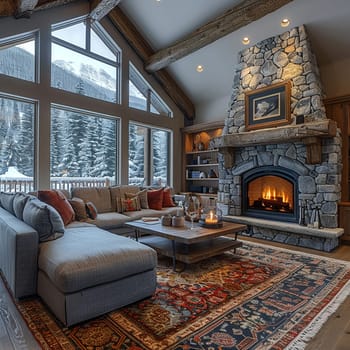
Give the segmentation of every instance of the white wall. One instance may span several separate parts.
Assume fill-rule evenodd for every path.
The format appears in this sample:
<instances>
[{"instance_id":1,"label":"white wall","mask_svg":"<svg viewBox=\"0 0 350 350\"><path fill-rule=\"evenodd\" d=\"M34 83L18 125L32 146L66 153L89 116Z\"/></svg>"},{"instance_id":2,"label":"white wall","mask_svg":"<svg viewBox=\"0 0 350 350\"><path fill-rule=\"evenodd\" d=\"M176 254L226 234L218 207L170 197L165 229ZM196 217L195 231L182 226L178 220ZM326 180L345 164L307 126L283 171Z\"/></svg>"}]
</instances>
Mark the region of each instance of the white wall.
<instances>
[{"instance_id":1,"label":"white wall","mask_svg":"<svg viewBox=\"0 0 350 350\"><path fill-rule=\"evenodd\" d=\"M226 119L229 108L229 104L231 93L231 91L227 91L227 96L222 96L218 99L213 100L203 101L203 103L195 105L196 114L195 124L214 121L222 121Z\"/></svg>"}]
</instances>

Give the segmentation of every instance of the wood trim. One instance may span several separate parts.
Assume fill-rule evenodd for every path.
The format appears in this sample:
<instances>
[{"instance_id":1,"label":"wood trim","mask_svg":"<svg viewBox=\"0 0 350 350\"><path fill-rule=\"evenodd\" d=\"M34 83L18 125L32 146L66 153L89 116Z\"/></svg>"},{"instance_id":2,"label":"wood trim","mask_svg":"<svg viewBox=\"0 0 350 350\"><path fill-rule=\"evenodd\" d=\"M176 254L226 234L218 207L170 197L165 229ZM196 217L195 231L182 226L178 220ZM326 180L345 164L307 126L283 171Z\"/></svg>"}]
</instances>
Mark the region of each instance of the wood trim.
<instances>
[{"instance_id":1,"label":"wood trim","mask_svg":"<svg viewBox=\"0 0 350 350\"><path fill-rule=\"evenodd\" d=\"M154 54L154 51L148 42L141 35L133 24L122 11L118 6L108 13L108 17L112 23L125 39L131 47L141 59L144 63L148 58L148 57ZM153 73L154 78L158 81L165 91L172 99L178 107L185 115L189 120L193 120L195 116L195 109L193 104L187 96L168 72L164 70Z\"/></svg>"},{"instance_id":2,"label":"wood trim","mask_svg":"<svg viewBox=\"0 0 350 350\"><path fill-rule=\"evenodd\" d=\"M250 23L255 21L280 8L293 0L245 0L212 21L199 28L186 37L172 45L157 52L146 60L146 70L150 72L155 72L188 55L204 47Z\"/></svg>"},{"instance_id":3,"label":"wood trim","mask_svg":"<svg viewBox=\"0 0 350 350\"><path fill-rule=\"evenodd\" d=\"M344 95L342 96L331 98L324 99L324 104L327 105L342 103L346 102L350 102L350 95Z\"/></svg>"},{"instance_id":4,"label":"wood trim","mask_svg":"<svg viewBox=\"0 0 350 350\"><path fill-rule=\"evenodd\" d=\"M211 122L196 124L182 128L182 130L181 131L185 133L192 133L211 130L222 128L224 127L224 121L214 121L212 122Z\"/></svg>"},{"instance_id":5,"label":"wood trim","mask_svg":"<svg viewBox=\"0 0 350 350\"><path fill-rule=\"evenodd\" d=\"M38 6L35 7L34 11L41 10L45 10L56 7L69 4L70 3L77 1L75 0L54 0L56 1L51 1L43 3L40 0Z\"/></svg>"}]
</instances>

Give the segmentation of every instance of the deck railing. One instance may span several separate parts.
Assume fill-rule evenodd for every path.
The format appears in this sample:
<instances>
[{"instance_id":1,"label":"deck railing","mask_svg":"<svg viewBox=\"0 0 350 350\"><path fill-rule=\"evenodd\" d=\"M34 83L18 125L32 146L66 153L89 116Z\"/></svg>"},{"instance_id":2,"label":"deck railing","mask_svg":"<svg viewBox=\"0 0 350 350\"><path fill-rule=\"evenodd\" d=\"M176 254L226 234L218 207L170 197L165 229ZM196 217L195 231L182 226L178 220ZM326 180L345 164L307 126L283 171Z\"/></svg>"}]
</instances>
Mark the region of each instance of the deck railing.
<instances>
[{"instance_id":1,"label":"deck railing","mask_svg":"<svg viewBox=\"0 0 350 350\"><path fill-rule=\"evenodd\" d=\"M80 177L82 178L74 177L54 177L50 179L52 189L69 190L73 187L101 187L110 186L114 182L112 178L94 178ZM35 190L34 185L33 178L28 177L28 178L21 177L17 178L13 177L0 178L0 190L4 192L23 192L27 193Z\"/></svg>"}]
</instances>

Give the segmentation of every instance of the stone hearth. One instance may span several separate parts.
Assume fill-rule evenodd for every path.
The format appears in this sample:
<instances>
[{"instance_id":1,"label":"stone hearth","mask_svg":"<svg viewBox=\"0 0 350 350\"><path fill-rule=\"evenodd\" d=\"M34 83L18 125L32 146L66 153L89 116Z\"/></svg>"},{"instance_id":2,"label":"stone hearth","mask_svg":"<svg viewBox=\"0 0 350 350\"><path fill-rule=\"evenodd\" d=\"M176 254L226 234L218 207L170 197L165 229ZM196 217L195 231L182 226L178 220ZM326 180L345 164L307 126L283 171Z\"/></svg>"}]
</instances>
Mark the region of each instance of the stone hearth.
<instances>
[{"instance_id":1,"label":"stone hearth","mask_svg":"<svg viewBox=\"0 0 350 350\"><path fill-rule=\"evenodd\" d=\"M338 203L341 193L341 138L334 122L328 120L322 100L323 96L317 63L308 40L305 26L300 26L278 36L267 39L240 53L239 63L234 75L233 91L228 115L222 136L214 140L215 145L219 150L219 182L218 201L227 219L238 218L249 226L248 235L327 251L334 249L338 244L338 240L343 230L338 228ZM321 216L321 226L325 229L312 229L293 223L282 223L277 220L274 226L270 220L258 220L242 216L242 175L253 169L268 166L277 166L287 170L292 169L298 175L297 185L298 199L308 203L312 207L319 206ZM245 92L275 84L287 80L291 81L291 125L251 131L245 131ZM296 124L297 116L303 116L303 124Z\"/></svg>"}]
</instances>

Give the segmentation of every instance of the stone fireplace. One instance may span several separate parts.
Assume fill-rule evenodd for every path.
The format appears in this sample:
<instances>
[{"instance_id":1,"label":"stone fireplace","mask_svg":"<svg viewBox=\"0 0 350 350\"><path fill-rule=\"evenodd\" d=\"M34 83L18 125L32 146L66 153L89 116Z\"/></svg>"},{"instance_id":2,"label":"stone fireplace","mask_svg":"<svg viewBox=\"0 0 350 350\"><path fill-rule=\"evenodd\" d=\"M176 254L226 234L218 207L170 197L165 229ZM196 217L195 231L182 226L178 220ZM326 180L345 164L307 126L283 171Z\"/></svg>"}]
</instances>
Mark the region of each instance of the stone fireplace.
<instances>
[{"instance_id":1,"label":"stone fireplace","mask_svg":"<svg viewBox=\"0 0 350 350\"><path fill-rule=\"evenodd\" d=\"M335 123L327 118L322 100L323 94L317 63L308 40L305 26L300 26L278 36L267 39L241 52L239 58L239 63L234 74L233 90L228 114L222 136L214 140L215 147L219 148L219 181L218 202L229 220L246 223L249 228L246 235L328 251L334 249L343 230L338 228L338 203L341 193L341 139ZM291 84L291 121L288 125L249 131L245 127L245 93L263 87L289 80ZM299 225L300 206L303 202L310 211L319 207L321 219L320 228Z\"/></svg>"}]
</instances>

